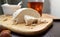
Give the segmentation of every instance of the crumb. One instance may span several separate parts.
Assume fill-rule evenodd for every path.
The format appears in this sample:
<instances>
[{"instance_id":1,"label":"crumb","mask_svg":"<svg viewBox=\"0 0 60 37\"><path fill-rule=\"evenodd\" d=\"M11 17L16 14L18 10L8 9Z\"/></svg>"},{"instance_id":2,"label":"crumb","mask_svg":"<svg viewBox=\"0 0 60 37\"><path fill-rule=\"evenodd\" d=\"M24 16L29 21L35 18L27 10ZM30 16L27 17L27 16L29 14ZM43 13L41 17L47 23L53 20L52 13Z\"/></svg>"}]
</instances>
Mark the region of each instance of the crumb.
<instances>
[{"instance_id":1,"label":"crumb","mask_svg":"<svg viewBox=\"0 0 60 37\"><path fill-rule=\"evenodd\" d=\"M33 29L33 27L28 27L31 29Z\"/></svg>"},{"instance_id":2,"label":"crumb","mask_svg":"<svg viewBox=\"0 0 60 37\"><path fill-rule=\"evenodd\" d=\"M15 25L19 23L15 21L17 20L13 20L13 25Z\"/></svg>"},{"instance_id":3,"label":"crumb","mask_svg":"<svg viewBox=\"0 0 60 37\"><path fill-rule=\"evenodd\" d=\"M34 29L32 27L29 29Z\"/></svg>"},{"instance_id":4,"label":"crumb","mask_svg":"<svg viewBox=\"0 0 60 37\"><path fill-rule=\"evenodd\" d=\"M32 24L32 26L36 26L36 24Z\"/></svg>"}]
</instances>

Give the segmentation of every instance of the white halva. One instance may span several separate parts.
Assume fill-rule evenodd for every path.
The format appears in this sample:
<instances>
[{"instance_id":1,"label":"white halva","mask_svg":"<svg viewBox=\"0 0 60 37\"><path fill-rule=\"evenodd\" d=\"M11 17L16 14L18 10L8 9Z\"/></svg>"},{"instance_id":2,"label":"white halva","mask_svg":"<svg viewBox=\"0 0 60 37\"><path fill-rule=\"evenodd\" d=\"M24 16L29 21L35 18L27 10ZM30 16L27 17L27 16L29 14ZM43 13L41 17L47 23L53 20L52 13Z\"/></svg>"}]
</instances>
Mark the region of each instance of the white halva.
<instances>
[{"instance_id":1,"label":"white halva","mask_svg":"<svg viewBox=\"0 0 60 37\"><path fill-rule=\"evenodd\" d=\"M24 17L26 15L33 16L31 17L39 18L40 17L40 13L39 15L38 11L35 10L30 8L22 8L18 10L13 14L13 19L17 21L19 23L24 23L25 22Z\"/></svg>"}]
</instances>

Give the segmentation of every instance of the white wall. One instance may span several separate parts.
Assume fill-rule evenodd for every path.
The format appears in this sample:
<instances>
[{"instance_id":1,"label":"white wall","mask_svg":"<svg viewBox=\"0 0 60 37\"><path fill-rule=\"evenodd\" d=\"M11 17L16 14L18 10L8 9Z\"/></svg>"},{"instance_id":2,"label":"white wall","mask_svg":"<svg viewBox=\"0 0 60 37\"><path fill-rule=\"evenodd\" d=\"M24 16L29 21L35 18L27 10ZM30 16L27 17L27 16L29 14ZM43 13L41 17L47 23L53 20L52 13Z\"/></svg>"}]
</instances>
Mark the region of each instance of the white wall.
<instances>
[{"instance_id":1,"label":"white wall","mask_svg":"<svg viewBox=\"0 0 60 37\"><path fill-rule=\"evenodd\" d=\"M45 0L44 7L44 12L47 13L51 13L53 16L60 17L60 0Z\"/></svg>"},{"instance_id":2,"label":"white wall","mask_svg":"<svg viewBox=\"0 0 60 37\"><path fill-rule=\"evenodd\" d=\"M50 0L51 6L51 14L55 16L60 17L60 0Z\"/></svg>"}]
</instances>

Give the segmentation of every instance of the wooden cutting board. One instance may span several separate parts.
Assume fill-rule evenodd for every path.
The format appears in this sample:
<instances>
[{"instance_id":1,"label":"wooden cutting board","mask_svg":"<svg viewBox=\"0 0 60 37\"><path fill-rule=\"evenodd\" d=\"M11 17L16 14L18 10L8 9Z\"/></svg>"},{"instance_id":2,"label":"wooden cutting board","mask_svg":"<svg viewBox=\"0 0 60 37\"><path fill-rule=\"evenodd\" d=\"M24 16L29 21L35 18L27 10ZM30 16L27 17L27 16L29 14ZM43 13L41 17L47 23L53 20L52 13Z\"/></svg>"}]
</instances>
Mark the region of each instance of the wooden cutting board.
<instances>
[{"instance_id":1,"label":"wooden cutting board","mask_svg":"<svg viewBox=\"0 0 60 37\"><path fill-rule=\"evenodd\" d=\"M14 32L21 34L28 35L32 35L40 33L46 30L52 25L53 21L54 20L50 18L46 18L42 17L47 20L47 23L36 24L36 26L26 26L25 23L19 24L17 24L13 23L12 18L12 16L10 16L0 15L0 26L2 26Z\"/></svg>"},{"instance_id":2,"label":"wooden cutting board","mask_svg":"<svg viewBox=\"0 0 60 37\"><path fill-rule=\"evenodd\" d=\"M55 20L59 20L60 18L49 14L42 14L42 17L46 18L50 18Z\"/></svg>"}]
</instances>

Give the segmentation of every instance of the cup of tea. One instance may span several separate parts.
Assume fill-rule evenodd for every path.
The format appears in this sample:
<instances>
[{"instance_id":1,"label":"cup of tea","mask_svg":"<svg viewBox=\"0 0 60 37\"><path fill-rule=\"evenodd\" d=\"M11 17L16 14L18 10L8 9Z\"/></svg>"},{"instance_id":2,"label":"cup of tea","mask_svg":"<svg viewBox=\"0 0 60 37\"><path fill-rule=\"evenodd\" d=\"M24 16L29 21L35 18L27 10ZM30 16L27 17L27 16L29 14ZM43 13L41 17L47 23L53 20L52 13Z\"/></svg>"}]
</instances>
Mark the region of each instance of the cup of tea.
<instances>
[{"instance_id":1,"label":"cup of tea","mask_svg":"<svg viewBox=\"0 0 60 37\"><path fill-rule=\"evenodd\" d=\"M27 7L30 8L37 10L42 17L43 7L44 0L27 0Z\"/></svg>"}]
</instances>

